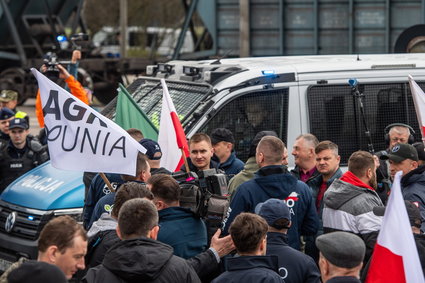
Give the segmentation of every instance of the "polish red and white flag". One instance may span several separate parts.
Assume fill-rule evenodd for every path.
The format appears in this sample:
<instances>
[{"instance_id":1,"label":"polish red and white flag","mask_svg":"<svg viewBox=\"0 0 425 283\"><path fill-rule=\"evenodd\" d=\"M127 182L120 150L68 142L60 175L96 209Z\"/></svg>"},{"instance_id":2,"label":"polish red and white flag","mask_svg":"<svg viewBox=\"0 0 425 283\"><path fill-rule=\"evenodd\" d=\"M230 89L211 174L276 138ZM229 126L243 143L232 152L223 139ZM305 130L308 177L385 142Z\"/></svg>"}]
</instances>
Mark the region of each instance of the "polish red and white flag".
<instances>
[{"instance_id":1,"label":"polish red and white flag","mask_svg":"<svg viewBox=\"0 0 425 283\"><path fill-rule=\"evenodd\" d=\"M161 78L161 82L163 89L163 95L160 125L158 138L158 142L161 148L162 154L160 165L170 171L174 172L179 171L184 162L182 151L187 157L189 154L187 139L171 98L165 80Z\"/></svg>"},{"instance_id":2,"label":"polish red and white flag","mask_svg":"<svg viewBox=\"0 0 425 283\"><path fill-rule=\"evenodd\" d=\"M371 260L370 266L366 280L366 283L383 283L394 282L401 283L408 282L422 283L425 282L423 273L415 242L401 190L400 180L402 176L402 171L396 173L390 196L381 227Z\"/></svg>"},{"instance_id":3,"label":"polish red and white flag","mask_svg":"<svg viewBox=\"0 0 425 283\"><path fill-rule=\"evenodd\" d=\"M419 86L414 80L412 76L409 75L409 83L414 103L417 117L421 131L422 139L423 142L425 142L425 95L423 91Z\"/></svg>"}]
</instances>

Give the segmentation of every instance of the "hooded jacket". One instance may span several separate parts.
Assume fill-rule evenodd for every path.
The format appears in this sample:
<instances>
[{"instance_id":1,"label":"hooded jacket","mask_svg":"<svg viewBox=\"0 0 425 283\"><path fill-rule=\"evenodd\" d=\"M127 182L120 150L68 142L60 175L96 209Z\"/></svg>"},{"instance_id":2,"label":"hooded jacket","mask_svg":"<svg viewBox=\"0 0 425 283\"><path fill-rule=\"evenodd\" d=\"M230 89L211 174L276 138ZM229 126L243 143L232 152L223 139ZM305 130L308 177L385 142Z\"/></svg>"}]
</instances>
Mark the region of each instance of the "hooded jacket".
<instances>
[{"instance_id":1,"label":"hooded jacket","mask_svg":"<svg viewBox=\"0 0 425 283\"><path fill-rule=\"evenodd\" d=\"M267 255L274 255L278 257L279 269L279 274L286 282L301 283L301 282L308 283L320 283L321 274L314 260L309 256L299 251L294 249L288 245L287 235L279 232L267 232Z\"/></svg>"},{"instance_id":2,"label":"hooded jacket","mask_svg":"<svg viewBox=\"0 0 425 283\"><path fill-rule=\"evenodd\" d=\"M256 205L271 198L277 198L286 201L290 211L292 219L292 225L288 232L289 245L294 248L300 250L300 244L299 239L301 235L314 235L318 229L319 222L315 206L312 199L311 190L308 186L288 173L286 173L286 169L278 165L266 166L260 169L256 174L255 178L240 185L230 204L228 216L224 224L224 230L226 234L229 227L236 216L242 212L254 212Z\"/></svg>"},{"instance_id":3,"label":"hooded jacket","mask_svg":"<svg viewBox=\"0 0 425 283\"><path fill-rule=\"evenodd\" d=\"M237 189L241 184L254 178L254 174L259 168L258 163L257 165L255 156L253 157L249 157L247 161L244 166L243 170L241 171L232 178L229 182L228 186L229 194L231 194L232 199Z\"/></svg>"},{"instance_id":4,"label":"hooded jacket","mask_svg":"<svg viewBox=\"0 0 425 283\"><path fill-rule=\"evenodd\" d=\"M425 166L420 166L402 177L401 181L402 193L404 199L413 202L418 203L422 220L423 221L421 227L423 233L425 230L425 172Z\"/></svg>"},{"instance_id":5,"label":"hooded jacket","mask_svg":"<svg viewBox=\"0 0 425 283\"><path fill-rule=\"evenodd\" d=\"M347 231L359 235L364 241L366 245L366 250L365 263L369 258L373 250L382 221L382 216L376 216L373 212L373 208L377 206L383 206L383 203L375 191L364 184L351 172L347 171L340 179L335 180L325 193L324 198L324 206L322 218L323 222L323 228L325 233L336 231ZM364 186L362 187L354 185L353 183ZM350 182L344 181L345 180L350 180Z\"/></svg>"},{"instance_id":6,"label":"hooded jacket","mask_svg":"<svg viewBox=\"0 0 425 283\"><path fill-rule=\"evenodd\" d=\"M237 283L235 282L254 283L280 283L284 282L281 278L277 272L278 268L277 262L277 258L273 256L236 256L238 257L228 258L226 262L226 271L218 277L211 282L214 283Z\"/></svg>"},{"instance_id":7,"label":"hooded jacket","mask_svg":"<svg viewBox=\"0 0 425 283\"><path fill-rule=\"evenodd\" d=\"M194 256L206 250L208 246L207 232L204 222L189 209L180 207L169 207L158 211L159 215L159 224L161 227L159 231L157 240L172 246L174 250L174 255L179 256L186 259Z\"/></svg>"},{"instance_id":8,"label":"hooded jacket","mask_svg":"<svg viewBox=\"0 0 425 283\"><path fill-rule=\"evenodd\" d=\"M200 282L199 278L191 266L183 259L173 255L173 248L158 241L142 237L143 238L122 241L112 246L106 255L102 264L89 270L83 280L83 282L106 282L110 283L119 282L178 282Z\"/></svg>"}]
</instances>

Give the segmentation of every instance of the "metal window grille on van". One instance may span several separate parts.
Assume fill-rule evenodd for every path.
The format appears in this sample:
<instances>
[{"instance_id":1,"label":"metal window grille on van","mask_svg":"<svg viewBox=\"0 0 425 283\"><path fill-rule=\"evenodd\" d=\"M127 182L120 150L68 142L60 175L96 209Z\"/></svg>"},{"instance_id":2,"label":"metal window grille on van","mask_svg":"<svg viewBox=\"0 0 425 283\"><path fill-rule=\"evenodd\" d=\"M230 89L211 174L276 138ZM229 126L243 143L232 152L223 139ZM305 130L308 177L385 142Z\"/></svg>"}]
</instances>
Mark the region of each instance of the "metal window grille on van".
<instances>
[{"instance_id":1,"label":"metal window grille on van","mask_svg":"<svg viewBox=\"0 0 425 283\"><path fill-rule=\"evenodd\" d=\"M206 84L193 83L189 82L181 82L167 81L167 86L177 112L183 126L186 126L185 121L189 121L188 117L194 112L210 93L212 89L210 85ZM160 115L161 113L163 90L160 81L157 79L148 80L144 79L136 79L130 86L128 90L132 97L159 130ZM116 98L106 106L102 112L102 114L109 118L115 118Z\"/></svg>"},{"instance_id":2,"label":"metal window grille on van","mask_svg":"<svg viewBox=\"0 0 425 283\"><path fill-rule=\"evenodd\" d=\"M356 99L348 85L316 85L309 88L307 92L308 109L309 109L310 132L315 135L320 140L330 140L339 146L339 153L341 157L341 164L347 164L349 156L354 152L358 150L368 150L368 140L365 134L365 129L362 122L362 117ZM389 83L363 84L359 85L359 91L365 95L363 101L367 124L371 135L375 151L385 150L387 147L384 140L384 130L386 126L392 123L404 123L412 126L416 133L415 140L420 140L420 133L417 119L412 97L409 86L407 82L401 83ZM423 83L418 83L422 88L425 84Z\"/></svg>"},{"instance_id":3,"label":"metal window grille on van","mask_svg":"<svg viewBox=\"0 0 425 283\"><path fill-rule=\"evenodd\" d=\"M245 162L248 158L250 145L252 140L259 131L270 130L275 131L286 144L287 136L288 106L288 89L281 89L279 90L259 91L247 94L246 93L228 102L217 111L213 115L206 125L201 131L210 134L214 128L228 128L234 135L236 156Z\"/></svg>"}]
</instances>

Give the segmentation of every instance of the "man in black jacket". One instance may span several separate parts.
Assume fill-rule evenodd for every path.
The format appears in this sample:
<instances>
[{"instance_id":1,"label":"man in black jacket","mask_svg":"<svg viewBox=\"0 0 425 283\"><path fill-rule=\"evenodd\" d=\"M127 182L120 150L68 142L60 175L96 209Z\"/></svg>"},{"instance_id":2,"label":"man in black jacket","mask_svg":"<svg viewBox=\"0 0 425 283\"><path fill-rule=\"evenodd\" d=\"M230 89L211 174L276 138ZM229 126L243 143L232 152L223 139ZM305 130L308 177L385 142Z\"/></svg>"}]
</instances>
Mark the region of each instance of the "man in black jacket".
<instances>
[{"instance_id":1,"label":"man in black jacket","mask_svg":"<svg viewBox=\"0 0 425 283\"><path fill-rule=\"evenodd\" d=\"M104 259L102 264L95 268L90 269L84 279L87 282L120 282L124 281L131 282L201 282L193 268L183 259L173 255L173 248L156 240L159 231L157 210L151 201L138 198L127 201L122 207L119 213L118 220L117 234L123 240L110 248Z\"/></svg>"},{"instance_id":2,"label":"man in black jacket","mask_svg":"<svg viewBox=\"0 0 425 283\"><path fill-rule=\"evenodd\" d=\"M218 277L212 281L213 283L244 282L260 282L279 283L283 282L281 278L277 272L278 268L277 257L266 255L267 239L267 234L268 226L266 221L259 216L252 213L240 213L235 219L230 226L229 230L239 256L227 259L226 271Z\"/></svg>"},{"instance_id":3,"label":"man in black jacket","mask_svg":"<svg viewBox=\"0 0 425 283\"><path fill-rule=\"evenodd\" d=\"M266 220L268 225L267 242L267 255L274 255L278 257L279 267L279 274L286 282L293 282L320 283L320 273L314 260L309 256L293 248L288 245L287 232L291 225L291 217L289 209L286 203L278 199L270 199L262 203L258 204L256 208L256 213Z\"/></svg>"},{"instance_id":4,"label":"man in black jacket","mask_svg":"<svg viewBox=\"0 0 425 283\"><path fill-rule=\"evenodd\" d=\"M421 230L425 232L425 170L425 166L418 167L418 157L417 150L411 144L398 144L393 147L388 155L381 156L380 158L384 160L389 160L390 176L392 179L397 171L403 171L403 176L401 180L402 194L404 199L418 204L421 213L422 221Z\"/></svg>"}]
</instances>

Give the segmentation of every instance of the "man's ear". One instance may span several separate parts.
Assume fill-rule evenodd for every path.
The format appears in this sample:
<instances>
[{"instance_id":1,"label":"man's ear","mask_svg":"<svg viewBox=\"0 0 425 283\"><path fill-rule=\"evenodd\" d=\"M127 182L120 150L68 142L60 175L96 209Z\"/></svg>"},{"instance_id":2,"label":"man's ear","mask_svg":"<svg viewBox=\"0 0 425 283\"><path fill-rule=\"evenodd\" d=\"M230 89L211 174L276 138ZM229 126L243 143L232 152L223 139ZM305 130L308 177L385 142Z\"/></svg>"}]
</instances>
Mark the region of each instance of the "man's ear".
<instances>
[{"instance_id":1,"label":"man's ear","mask_svg":"<svg viewBox=\"0 0 425 283\"><path fill-rule=\"evenodd\" d=\"M412 169L416 169L419 165L420 164L416 161L412 161L411 165Z\"/></svg>"},{"instance_id":2,"label":"man's ear","mask_svg":"<svg viewBox=\"0 0 425 283\"><path fill-rule=\"evenodd\" d=\"M267 243L267 237L265 237L261 240L259 248L262 255L266 255Z\"/></svg>"},{"instance_id":3,"label":"man's ear","mask_svg":"<svg viewBox=\"0 0 425 283\"><path fill-rule=\"evenodd\" d=\"M157 209L157 210L161 210L167 208L166 204L162 201L160 200L156 200L154 203Z\"/></svg>"},{"instance_id":4,"label":"man's ear","mask_svg":"<svg viewBox=\"0 0 425 283\"><path fill-rule=\"evenodd\" d=\"M157 238L159 231L160 228L159 225L157 225L151 229L148 236L149 236L150 239L157 240Z\"/></svg>"},{"instance_id":5,"label":"man's ear","mask_svg":"<svg viewBox=\"0 0 425 283\"><path fill-rule=\"evenodd\" d=\"M264 154L261 152L259 152L258 155L258 161L259 163L263 163L264 161Z\"/></svg>"},{"instance_id":6,"label":"man's ear","mask_svg":"<svg viewBox=\"0 0 425 283\"><path fill-rule=\"evenodd\" d=\"M45 254L47 258L51 264L55 264L56 262L57 257L60 252L57 246L55 245L53 245L48 247Z\"/></svg>"},{"instance_id":7,"label":"man's ear","mask_svg":"<svg viewBox=\"0 0 425 283\"><path fill-rule=\"evenodd\" d=\"M366 175L368 179L371 179L373 175L373 171L372 168L368 168L366 172Z\"/></svg>"},{"instance_id":8,"label":"man's ear","mask_svg":"<svg viewBox=\"0 0 425 283\"><path fill-rule=\"evenodd\" d=\"M116 228L116 232L118 237L122 240L123 240L122 237L119 226L117 224Z\"/></svg>"},{"instance_id":9,"label":"man's ear","mask_svg":"<svg viewBox=\"0 0 425 283\"><path fill-rule=\"evenodd\" d=\"M231 142L227 142L226 146L228 150L232 151L233 147L233 144Z\"/></svg>"}]
</instances>

